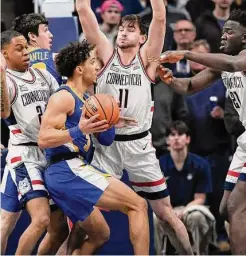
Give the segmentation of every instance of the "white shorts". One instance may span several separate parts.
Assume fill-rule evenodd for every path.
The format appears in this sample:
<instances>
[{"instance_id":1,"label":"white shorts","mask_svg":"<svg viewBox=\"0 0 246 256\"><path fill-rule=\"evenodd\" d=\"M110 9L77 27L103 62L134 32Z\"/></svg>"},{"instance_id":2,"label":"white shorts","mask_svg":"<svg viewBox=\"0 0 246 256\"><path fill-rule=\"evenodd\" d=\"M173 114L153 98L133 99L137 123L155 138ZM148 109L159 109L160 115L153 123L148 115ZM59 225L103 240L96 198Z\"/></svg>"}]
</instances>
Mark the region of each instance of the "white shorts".
<instances>
[{"instance_id":1,"label":"white shorts","mask_svg":"<svg viewBox=\"0 0 246 256\"><path fill-rule=\"evenodd\" d=\"M163 173L160 168L159 162L156 157L154 148L152 144L151 134L150 133L145 137L140 139L129 141L114 141L112 145L108 147L100 145L96 140L95 143L95 149L94 156L91 164L97 167L106 171L114 176L119 179L123 176L123 170L126 170L127 172L133 188L138 194L150 200L154 200L166 197L169 195Z\"/></svg>"},{"instance_id":2,"label":"white shorts","mask_svg":"<svg viewBox=\"0 0 246 256\"><path fill-rule=\"evenodd\" d=\"M239 145L236 150L236 151L233 156L233 158L228 171L225 182L224 189L230 191L232 191L235 186L235 185L239 179L240 180L246 182L246 151L242 149L243 148Z\"/></svg>"},{"instance_id":3,"label":"white shorts","mask_svg":"<svg viewBox=\"0 0 246 256\"><path fill-rule=\"evenodd\" d=\"M43 172L47 162L43 153L37 146L12 146L10 145L7 157L7 164L5 169L1 187L1 191L4 196L13 198L17 196L17 202L18 200L21 208L23 208L28 201L35 198L42 197L48 197L48 193L45 187L43 177ZM16 205L16 209L18 208Z\"/></svg>"}]
</instances>

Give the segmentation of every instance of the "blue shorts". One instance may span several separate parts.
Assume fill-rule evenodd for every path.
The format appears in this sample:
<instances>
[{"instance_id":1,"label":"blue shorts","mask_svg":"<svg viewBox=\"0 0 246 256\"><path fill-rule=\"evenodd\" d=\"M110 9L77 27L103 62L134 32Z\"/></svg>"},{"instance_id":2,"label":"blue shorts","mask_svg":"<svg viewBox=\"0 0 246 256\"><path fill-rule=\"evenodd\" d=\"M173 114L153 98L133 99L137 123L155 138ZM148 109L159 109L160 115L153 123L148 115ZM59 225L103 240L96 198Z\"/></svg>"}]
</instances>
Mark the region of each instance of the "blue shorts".
<instances>
[{"instance_id":1,"label":"blue shorts","mask_svg":"<svg viewBox=\"0 0 246 256\"><path fill-rule=\"evenodd\" d=\"M48 194L44 186L44 183L42 179L37 179L33 180L29 177L28 172L24 164L22 164L14 169L6 167L4 171L1 188L1 208L7 211L12 212L17 212L24 208L27 202L32 199L40 197L48 197Z\"/></svg>"},{"instance_id":2,"label":"blue shorts","mask_svg":"<svg viewBox=\"0 0 246 256\"><path fill-rule=\"evenodd\" d=\"M45 172L44 176L44 180L47 188L51 197L54 201L57 206L63 211L65 215L69 217L72 222L75 223L80 220L80 221L84 221L90 214L101 196L109 184L107 177L111 176L105 172L85 163L80 158L74 158L74 159L63 161L56 163L50 165Z\"/></svg>"}]
</instances>

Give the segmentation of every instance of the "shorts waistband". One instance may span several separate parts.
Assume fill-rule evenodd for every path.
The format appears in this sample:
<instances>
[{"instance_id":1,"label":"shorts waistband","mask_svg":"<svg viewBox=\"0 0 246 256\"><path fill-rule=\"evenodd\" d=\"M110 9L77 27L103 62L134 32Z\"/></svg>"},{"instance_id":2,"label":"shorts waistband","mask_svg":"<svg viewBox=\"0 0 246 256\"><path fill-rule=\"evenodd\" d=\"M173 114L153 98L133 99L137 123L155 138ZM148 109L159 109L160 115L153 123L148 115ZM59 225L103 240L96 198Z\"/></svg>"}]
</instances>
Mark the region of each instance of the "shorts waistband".
<instances>
[{"instance_id":1,"label":"shorts waistband","mask_svg":"<svg viewBox=\"0 0 246 256\"><path fill-rule=\"evenodd\" d=\"M55 155L51 156L48 162L49 162L48 165L51 165L62 161L69 160L70 160L79 156L79 153L73 152L69 153L65 153L57 155Z\"/></svg>"},{"instance_id":2,"label":"shorts waistband","mask_svg":"<svg viewBox=\"0 0 246 256\"><path fill-rule=\"evenodd\" d=\"M146 137L149 133L149 131L145 131L143 132L138 134L126 135L115 135L115 139L113 140L118 141L131 141L140 139Z\"/></svg>"},{"instance_id":3,"label":"shorts waistband","mask_svg":"<svg viewBox=\"0 0 246 256\"><path fill-rule=\"evenodd\" d=\"M27 143L13 144L11 145L16 146L34 146L38 147L38 144L34 142L27 142Z\"/></svg>"}]
</instances>

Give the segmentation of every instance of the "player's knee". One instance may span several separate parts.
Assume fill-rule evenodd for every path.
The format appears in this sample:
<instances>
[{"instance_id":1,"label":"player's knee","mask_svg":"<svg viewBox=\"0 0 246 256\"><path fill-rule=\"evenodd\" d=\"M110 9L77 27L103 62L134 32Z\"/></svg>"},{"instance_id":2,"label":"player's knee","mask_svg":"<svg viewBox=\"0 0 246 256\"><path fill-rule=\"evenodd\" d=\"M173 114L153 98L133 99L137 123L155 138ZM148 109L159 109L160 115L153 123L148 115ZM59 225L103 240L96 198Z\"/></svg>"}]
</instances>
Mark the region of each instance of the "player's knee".
<instances>
[{"instance_id":1,"label":"player's knee","mask_svg":"<svg viewBox=\"0 0 246 256\"><path fill-rule=\"evenodd\" d=\"M34 228L41 229L45 229L43 230L47 229L50 224L50 216L47 214L43 214L45 215L38 216L34 216L32 219L32 224L36 227Z\"/></svg>"},{"instance_id":2,"label":"player's knee","mask_svg":"<svg viewBox=\"0 0 246 256\"><path fill-rule=\"evenodd\" d=\"M105 226L101 232L97 232L97 237L93 238L93 240L97 245L97 247L100 247L109 240L110 236L110 228L107 226Z\"/></svg>"},{"instance_id":3,"label":"player's knee","mask_svg":"<svg viewBox=\"0 0 246 256\"><path fill-rule=\"evenodd\" d=\"M138 211L147 212L148 207L147 202L146 200L139 196L137 201L136 202L136 207Z\"/></svg>"}]
</instances>

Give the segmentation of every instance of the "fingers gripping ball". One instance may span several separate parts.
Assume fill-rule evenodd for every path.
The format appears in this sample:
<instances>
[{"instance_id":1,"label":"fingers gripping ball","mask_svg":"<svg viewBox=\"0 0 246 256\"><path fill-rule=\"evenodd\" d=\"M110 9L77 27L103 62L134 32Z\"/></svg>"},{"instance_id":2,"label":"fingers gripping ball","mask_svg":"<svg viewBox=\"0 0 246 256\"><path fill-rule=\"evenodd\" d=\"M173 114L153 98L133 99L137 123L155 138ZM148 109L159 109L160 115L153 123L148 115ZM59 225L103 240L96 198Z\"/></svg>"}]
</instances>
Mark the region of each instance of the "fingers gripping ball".
<instances>
[{"instance_id":1,"label":"fingers gripping ball","mask_svg":"<svg viewBox=\"0 0 246 256\"><path fill-rule=\"evenodd\" d=\"M98 120L107 120L109 125L113 125L117 123L118 123L120 114L119 106L113 96L106 94L95 94L88 98L85 103L85 117L88 118L92 117L94 115L99 114Z\"/></svg>"}]
</instances>

